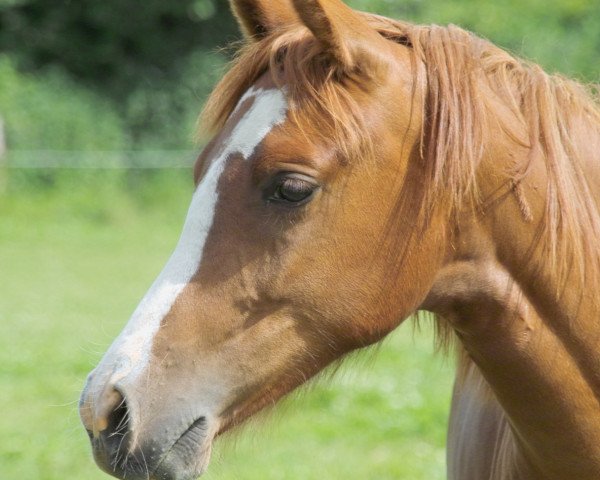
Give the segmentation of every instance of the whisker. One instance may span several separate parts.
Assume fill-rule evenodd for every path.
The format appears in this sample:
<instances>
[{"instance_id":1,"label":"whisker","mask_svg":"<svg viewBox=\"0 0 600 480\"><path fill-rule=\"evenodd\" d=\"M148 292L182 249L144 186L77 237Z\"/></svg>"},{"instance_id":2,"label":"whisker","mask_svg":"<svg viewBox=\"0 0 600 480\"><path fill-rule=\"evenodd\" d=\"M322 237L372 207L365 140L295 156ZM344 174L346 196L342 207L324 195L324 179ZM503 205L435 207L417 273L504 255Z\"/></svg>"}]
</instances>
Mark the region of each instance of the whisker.
<instances>
[{"instance_id":1,"label":"whisker","mask_svg":"<svg viewBox=\"0 0 600 480\"><path fill-rule=\"evenodd\" d=\"M142 449L139 450L142 457L142 459L144 463L144 469L146 473L146 479L149 480L150 480L150 475L148 466L144 453ZM136 460L137 462L137 457Z\"/></svg>"}]
</instances>

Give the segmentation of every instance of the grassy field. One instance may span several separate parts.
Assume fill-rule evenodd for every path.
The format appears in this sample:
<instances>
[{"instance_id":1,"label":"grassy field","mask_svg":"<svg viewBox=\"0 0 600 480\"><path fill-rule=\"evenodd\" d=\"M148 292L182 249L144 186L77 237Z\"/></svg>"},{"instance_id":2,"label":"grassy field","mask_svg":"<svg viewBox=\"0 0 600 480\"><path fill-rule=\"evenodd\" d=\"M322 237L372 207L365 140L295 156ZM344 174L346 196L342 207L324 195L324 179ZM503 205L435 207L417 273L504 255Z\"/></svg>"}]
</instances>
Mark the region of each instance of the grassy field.
<instances>
[{"instance_id":1,"label":"grassy field","mask_svg":"<svg viewBox=\"0 0 600 480\"><path fill-rule=\"evenodd\" d=\"M34 480L107 479L93 464L86 435L80 425L76 405L85 377L125 322L175 246L191 193L189 175L180 171L160 174L160 180L148 175L128 180L132 193L123 194L123 181L115 181L108 172L86 172L65 177L60 189L44 193L21 189L0 197L0 422L0 478L8 480ZM381 479L438 480L445 478L444 443L452 376L452 362L434 354L429 328L416 335L408 324L389 337L378 349L350 358L333 380L322 380L294 395L269 416L258 419L233 437L218 443L207 479Z\"/></svg>"}]
</instances>

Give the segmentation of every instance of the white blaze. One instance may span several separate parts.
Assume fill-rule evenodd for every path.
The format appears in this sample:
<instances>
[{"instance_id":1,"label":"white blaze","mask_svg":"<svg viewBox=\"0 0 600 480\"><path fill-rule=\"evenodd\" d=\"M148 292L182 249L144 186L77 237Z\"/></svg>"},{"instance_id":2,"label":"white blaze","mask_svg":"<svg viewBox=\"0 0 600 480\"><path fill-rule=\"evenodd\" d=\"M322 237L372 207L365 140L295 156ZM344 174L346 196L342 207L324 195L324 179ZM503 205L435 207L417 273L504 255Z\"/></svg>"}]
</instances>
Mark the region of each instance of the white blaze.
<instances>
[{"instance_id":1,"label":"white blaze","mask_svg":"<svg viewBox=\"0 0 600 480\"><path fill-rule=\"evenodd\" d=\"M254 97L254 101L249 109L234 128L229 138L224 141L222 148L194 193L180 239L175 250L164 268L136 309L124 330L114 342L96 369L100 376L109 375L109 382L114 383L126 377L132 382L143 371L149 360L154 337L158 330L162 319L167 315L178 296L197 271L201 262L206 239L211 228L218 198L218 188L219 179L230 154L239 153L247 160L271 129L285 120L287 109L287 101L282 91L277 89L256 89L252 87L241 99L236 109L248 98ZM110 371L99 372L105 368Z\"/></svg>"}]
</instances>

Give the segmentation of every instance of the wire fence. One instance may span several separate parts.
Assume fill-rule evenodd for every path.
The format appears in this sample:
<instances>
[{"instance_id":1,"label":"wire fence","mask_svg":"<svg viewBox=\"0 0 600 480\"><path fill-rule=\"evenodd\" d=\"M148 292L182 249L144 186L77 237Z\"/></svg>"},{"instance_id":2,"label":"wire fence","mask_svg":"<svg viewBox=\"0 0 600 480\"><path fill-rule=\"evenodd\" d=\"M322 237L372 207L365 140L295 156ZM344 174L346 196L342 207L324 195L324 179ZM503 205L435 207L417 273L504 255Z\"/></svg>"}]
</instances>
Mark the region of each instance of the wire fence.
<instances>
[{"instance_id":1,"label":"wire fence","mask_svg":"<svg viewBox=\"0 0 600 480\"><path fill-rule=\"evenodd\" d=\"M13 150L7 152L0 160L0 169L120 169L187 169L192 167L199 153L197 150L110 151L89 151L23 150Z\"/></svg>"}]
</instances>

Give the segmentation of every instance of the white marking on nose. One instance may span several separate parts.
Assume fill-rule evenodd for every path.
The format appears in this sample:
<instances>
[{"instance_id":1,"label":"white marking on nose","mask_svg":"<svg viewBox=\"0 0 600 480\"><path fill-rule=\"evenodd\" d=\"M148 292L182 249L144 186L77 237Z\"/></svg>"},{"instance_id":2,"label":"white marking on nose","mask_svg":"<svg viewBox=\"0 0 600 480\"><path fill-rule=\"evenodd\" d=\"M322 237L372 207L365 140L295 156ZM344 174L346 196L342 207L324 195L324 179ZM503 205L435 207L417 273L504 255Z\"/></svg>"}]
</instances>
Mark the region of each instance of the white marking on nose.
<instances>
[{"instance_id":1,"label":"white marking on nose","mask_svg":"<svg viewBox=\"0 0 600 480\"><path fill-rule=\"evenodd\" d=\"M217 157L212 163L205 176L194 193L180 239L175 250L164 268L136 309L125 328L109 349L96 370L97 376L115 383L127 377L127 382L135 380L149 362L153 339L159 328L162 320L168 313L178 296L191 279L200 265L206 240L213 222L218 196L217 186L227 159L232 153L239 153L247 160L263 139L274 127L285 120L288 106L283 91L276 89L265 90L252 88L247 91L238 104L236 111L247 98L254 97L254 102L235 127Z\"/></svg>"}]
</instances>

